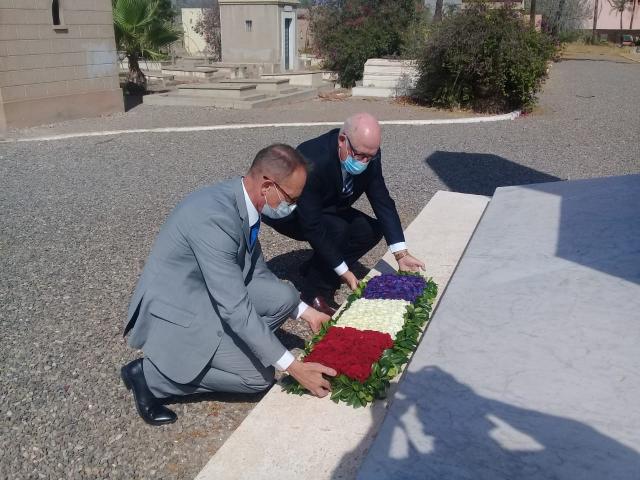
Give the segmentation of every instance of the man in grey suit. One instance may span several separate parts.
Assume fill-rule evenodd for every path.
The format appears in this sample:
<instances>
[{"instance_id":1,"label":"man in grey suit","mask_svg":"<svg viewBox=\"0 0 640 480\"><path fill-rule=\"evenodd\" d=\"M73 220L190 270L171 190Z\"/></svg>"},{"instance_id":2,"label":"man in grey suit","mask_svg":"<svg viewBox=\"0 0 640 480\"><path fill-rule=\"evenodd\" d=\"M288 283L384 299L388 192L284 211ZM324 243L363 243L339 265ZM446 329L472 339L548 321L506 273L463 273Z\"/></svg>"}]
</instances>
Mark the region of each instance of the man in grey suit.
<instances>
[{"instance_id":1,"label":"man in grey suit","mask_svg":"<svg viewBox=\"0 0 640 480\"><path fill-rule=\"evenodd\" d=\"M247 175L222 182L195 192L185 198L174 210L160 230L132 298L124 334L130 334L129 345L144 350L144 358L135 360L122 367L121 375L126 387L132 390L138 412L147 423L158 425L175 422L177 415L162 404L163 399L203 392L261 392L273 383L274 368L287 371L312 393L321 397L329 393L330 385L324 375L335 376L335 370L319 364L299 362L276 338L274 331L290 316L306 320L315 333L330 317L301 302L297 291L277 278L267 267L257 238L260 224L260 214L274 218L286 216L293 210L307 178L307 166L300 154L288 145L276 144L262 150L257 154Z\"/></svg>"}]
</instances>

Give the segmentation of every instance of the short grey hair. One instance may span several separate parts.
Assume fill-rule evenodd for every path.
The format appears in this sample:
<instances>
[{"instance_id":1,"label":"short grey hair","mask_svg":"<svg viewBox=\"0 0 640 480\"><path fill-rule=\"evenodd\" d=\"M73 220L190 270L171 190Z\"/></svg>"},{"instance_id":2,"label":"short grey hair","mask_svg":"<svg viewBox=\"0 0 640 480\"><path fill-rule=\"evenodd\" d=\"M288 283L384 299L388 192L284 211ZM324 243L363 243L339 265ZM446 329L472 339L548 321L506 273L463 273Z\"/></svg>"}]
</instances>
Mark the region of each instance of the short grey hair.
<instances>
[{"instance_id":1,"label":"short grey hair","mask_svg":"<svg viewBox=\"0 0 640 480\"><path fill-rule=\"evenodd\" d=\"M301 167L307 170L307 162L301 154L292 147L286 144L276 143L264 148L258 152L254 159L250 168L249 172L253 174L266 174L279 181L286 179L297 169Z\"/></svg>"}]
</instances>

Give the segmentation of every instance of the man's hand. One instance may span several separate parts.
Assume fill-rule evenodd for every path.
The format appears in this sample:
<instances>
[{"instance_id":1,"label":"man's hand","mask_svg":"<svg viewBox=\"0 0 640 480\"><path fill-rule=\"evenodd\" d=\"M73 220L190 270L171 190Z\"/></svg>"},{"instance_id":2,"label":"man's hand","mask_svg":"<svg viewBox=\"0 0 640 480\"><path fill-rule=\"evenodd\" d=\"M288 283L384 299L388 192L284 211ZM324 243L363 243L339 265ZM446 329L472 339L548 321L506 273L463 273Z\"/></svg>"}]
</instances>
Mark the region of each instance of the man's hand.
<instances>
[{"instance_id":1,"label":"man's hand","mask_svg":"<svg viewBox=\"0 0 640 480\"><path fill-rule=\"evenodd\" d=\"M319 332L322 324L332 319L329 315L318 311L311 307L308 307L304 312L301 317L308 323L311 329L314 334Z\"/></svg>"},{"instance_id":2,"label":"man's hand","mask_svg":"<svg viewBox=\"0 0 640 480\"><path fill-rule=\"evenodd\" d=\"M356 289L358 285L358 281L354 274L349 270L347 270L341 277L342 282L346 284L352 291Z\"/></svg>"},{"instance_id":3,"label":"man's hand","mask_svg":"<svg viewBox=\"0 0 640 480\"><path fill-rule=\"evenodd\" d=\"M399 270L403 271L418 272L420 269L424 271L425 269L425 264L421 261L409 254L407 254L398 260Z\"/></svg>"},{"instance_id":4,"label":"man's hand","mask_svg":"<svg viewBox=\"0 0 640 480\"><path fill-rule=\"evenodd\" d=\"M287 370L301 385L314 395L318 397L324 397L331 391L331 387L329 381L323 377L323 375L334 376L338 373L333 369L317 363L304 363L298 360L294 360Z\"/></svg>"}]
</instances>

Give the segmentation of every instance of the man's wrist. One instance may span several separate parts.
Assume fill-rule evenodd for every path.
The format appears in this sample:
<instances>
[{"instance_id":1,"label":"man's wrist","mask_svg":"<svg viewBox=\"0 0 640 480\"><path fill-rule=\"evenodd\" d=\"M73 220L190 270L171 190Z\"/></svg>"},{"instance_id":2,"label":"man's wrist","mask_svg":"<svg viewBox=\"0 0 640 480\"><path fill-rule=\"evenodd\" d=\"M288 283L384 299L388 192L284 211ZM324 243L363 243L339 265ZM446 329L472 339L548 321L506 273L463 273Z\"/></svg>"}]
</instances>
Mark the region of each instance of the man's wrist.
<instances>
[{"instance_id":1,"label":"man's wrist","mask_svg":"<svg viewBox=\"0 0 640 480\"><path fill-rule=\"evenodd\" d=\"M291 365L291 364L295 362L295 358L290 351L286 350L284 353L273 365L275 368L281 371L287 371Z\"/></svg>"},{"instance_id":2,"label":"man's wrist","mask_svg":"<svg viewBox=\"0 0 640 480\"><path fill-rule=\"evenodd\" d=\"M393 253L394 256L396 261L398 261L405 257L409 255L409 253L408 249L404 249Z\"/></svg>"},{"instance_id":3,"label":"man's wrist","mask_svg":"<svg viewBox=\"0 0 640 480\"><path fill-rule=\"evenodd\" d=\"M339 276L341 276L345 274L349 269L346 263L343 260L338 266L334 268L334 272Z\"/></svg>"}]
</instances>

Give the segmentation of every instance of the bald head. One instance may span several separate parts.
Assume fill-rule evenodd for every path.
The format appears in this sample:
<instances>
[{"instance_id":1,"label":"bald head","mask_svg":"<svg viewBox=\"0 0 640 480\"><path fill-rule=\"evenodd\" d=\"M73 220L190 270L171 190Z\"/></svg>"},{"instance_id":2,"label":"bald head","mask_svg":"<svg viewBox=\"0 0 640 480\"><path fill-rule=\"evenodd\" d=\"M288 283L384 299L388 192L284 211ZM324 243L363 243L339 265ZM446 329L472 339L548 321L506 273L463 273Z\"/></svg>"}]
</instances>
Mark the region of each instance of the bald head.
<instances>
[{"instance_id":1,"label":"bald head","mask_svg":"<svg viewBox=\"0 0 640 480\"><path fill-rule=\"evenodd\" d=\"M362 112L352 115L346 121L341 129L341 133L345 134L356 150L364 153L374 155L378 150L381 143L381 129L377 120L372 114Z\"/></svg>"}]
</instances>

